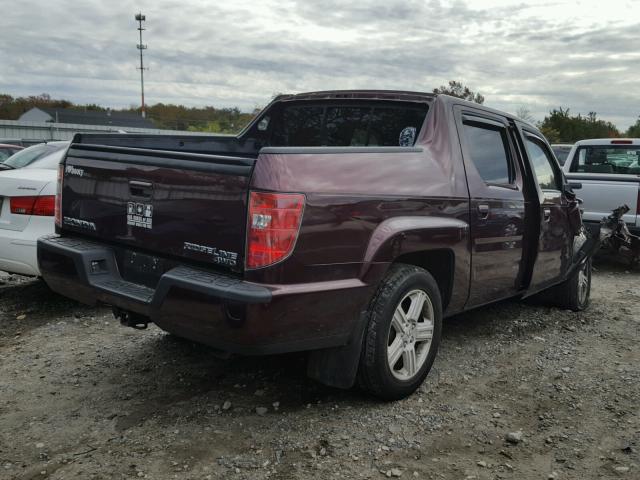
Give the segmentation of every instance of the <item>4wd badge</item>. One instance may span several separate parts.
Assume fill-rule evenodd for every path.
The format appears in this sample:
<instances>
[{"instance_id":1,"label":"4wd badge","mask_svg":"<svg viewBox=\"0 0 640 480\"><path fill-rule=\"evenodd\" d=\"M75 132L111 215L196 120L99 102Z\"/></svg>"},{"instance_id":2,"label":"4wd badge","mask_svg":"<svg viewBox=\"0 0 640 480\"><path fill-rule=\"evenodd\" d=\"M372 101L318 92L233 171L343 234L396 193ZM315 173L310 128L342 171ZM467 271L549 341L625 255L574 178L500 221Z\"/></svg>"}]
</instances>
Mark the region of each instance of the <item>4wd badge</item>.
<instances>
[{"instance_id":1,"label":"4wd badge","mask_svg":"<svg viewBox=\"0 0 640 480\"><path fill-rule=\"evenodd\" d=\"M147 204L128 202L127 207L127 225L150 229L152 228L152 221L153 207L151 204Z\"/></svg>"}]
</instances>

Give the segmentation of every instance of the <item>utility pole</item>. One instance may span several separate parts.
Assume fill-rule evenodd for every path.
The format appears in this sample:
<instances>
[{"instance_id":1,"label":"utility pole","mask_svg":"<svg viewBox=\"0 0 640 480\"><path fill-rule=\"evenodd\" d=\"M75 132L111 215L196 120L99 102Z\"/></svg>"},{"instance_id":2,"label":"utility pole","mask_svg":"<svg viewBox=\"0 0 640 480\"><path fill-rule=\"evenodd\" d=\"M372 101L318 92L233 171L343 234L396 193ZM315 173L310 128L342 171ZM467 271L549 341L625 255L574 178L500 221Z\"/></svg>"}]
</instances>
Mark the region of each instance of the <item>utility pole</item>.
<instances>
[{"instance_id":1,"label":"utility pole","mask_svg":"<svg viewBox=\"0 0 640 480\"><path fill-rule=\"evenodd\" d=\"M139 30L139 44L136 45L140 53L140 66L137 68L140 70L141 84L141 115L144 119L146 116L145 108L144 91L144 72L145 68L143 62L143 50L147 49L147 45L142 43L142 32L146 29L142 26L142 22L146 21L146 17L141 13L135 14L135 20L138 21L139 25L137 29Z\"/></svg>"}]
</instances>

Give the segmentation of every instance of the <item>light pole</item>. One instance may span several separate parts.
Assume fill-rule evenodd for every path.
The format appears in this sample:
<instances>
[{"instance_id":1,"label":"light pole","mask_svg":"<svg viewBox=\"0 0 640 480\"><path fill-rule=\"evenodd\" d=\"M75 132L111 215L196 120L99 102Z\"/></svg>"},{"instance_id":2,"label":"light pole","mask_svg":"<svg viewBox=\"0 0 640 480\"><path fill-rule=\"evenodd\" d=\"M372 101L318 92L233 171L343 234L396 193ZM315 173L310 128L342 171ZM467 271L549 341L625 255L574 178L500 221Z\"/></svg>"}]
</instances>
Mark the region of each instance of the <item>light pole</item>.
<instances>
[{"instance_id":1,"label":"light pole","mask_svg":"<svg viewBox=\"0 0 640 480\"><path fill-rule=\"evenodd\" d=\"M139 44L136 45L140 53L140 67L137 68L140 70L141 84L141 115L144 119L146 116L145 108L144 91L144 72L145 68L143 62L143 50L147 49L147 45L142 43L142 32L146 29L142 26L142 22L146 21L146 17L141 13L135 14L135 19L139 24L138 28L139 32Z\"/></svg>"}]
</instances>

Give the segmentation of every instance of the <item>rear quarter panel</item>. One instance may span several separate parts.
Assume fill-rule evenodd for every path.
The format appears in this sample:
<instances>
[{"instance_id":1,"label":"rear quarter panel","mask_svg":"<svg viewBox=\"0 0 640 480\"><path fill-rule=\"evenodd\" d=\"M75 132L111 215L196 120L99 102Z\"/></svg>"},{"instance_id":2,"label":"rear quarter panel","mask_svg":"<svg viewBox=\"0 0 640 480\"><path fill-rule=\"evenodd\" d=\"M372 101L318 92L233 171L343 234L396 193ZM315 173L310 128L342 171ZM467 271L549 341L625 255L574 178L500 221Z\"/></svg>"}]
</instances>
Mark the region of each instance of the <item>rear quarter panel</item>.
<instances>
[{"instance_id":1,"label":"rear quarter panel","mask_svg":"<svg viewBox=\"0 0 640 480\"><path fill-rule=\"evenodd\" d=\"M391 151L377 148L319 149L264 149L256 163L250 188L260 190L304 193L306 197L305 214L295 250L287 260L273 267L245 272L246 279L272 284L312 282L359 278L371 285L377 284L392 261L404 254L427 249L447 248L455 252L455 278L449 311L461 310L467 298L470 260L468 231L469 201L458 139L451 135L450 115L437 102L429 114L415 148L398 148ZM402 221L390 222L394 218Z\"/></svg>"}]
</instances>

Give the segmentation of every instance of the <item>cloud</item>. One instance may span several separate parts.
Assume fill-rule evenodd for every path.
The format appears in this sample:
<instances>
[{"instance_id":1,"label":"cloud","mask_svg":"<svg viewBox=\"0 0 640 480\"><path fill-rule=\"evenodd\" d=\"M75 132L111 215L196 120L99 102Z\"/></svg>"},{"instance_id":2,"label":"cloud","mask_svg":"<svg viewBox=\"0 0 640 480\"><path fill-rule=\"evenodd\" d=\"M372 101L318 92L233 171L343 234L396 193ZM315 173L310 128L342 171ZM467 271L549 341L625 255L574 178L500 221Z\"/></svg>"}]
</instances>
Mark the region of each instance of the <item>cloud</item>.
<instances>
[{"instance_id":1,"label":"cloud","mask_svg":"<svg viewBox=\"0 0 640 480\"><path fill-rule=\"evenodd\" d=\"M600 2L514 2L503 0L469 1L365 0L348 4L337 0L236 2L142 0L140 9L147 15L145 39L147 101L196 105L238 106L247 110L266 103L274 93L345 88L387 88L429 91L451 79L459 79L486 95L488 105L510 111L526 105L539 120L553 107L569 107L574 112L594 112L626 129L640 115L640 88L637 71L640 39L640 7L633 2L610 0L605 13ZM45 93L79 102L100 103L116 107L139 103L139 80L135 12L125 0L103 2L99 0L42 2L26 0L4 8L0 19L1 61L0 91L16 95Z\"/></svg>"}]
</instances>

